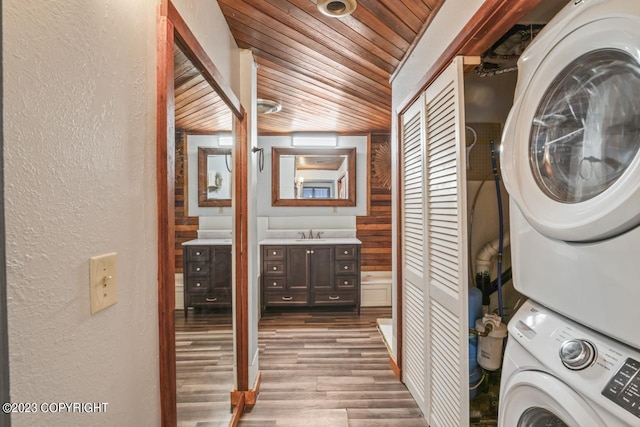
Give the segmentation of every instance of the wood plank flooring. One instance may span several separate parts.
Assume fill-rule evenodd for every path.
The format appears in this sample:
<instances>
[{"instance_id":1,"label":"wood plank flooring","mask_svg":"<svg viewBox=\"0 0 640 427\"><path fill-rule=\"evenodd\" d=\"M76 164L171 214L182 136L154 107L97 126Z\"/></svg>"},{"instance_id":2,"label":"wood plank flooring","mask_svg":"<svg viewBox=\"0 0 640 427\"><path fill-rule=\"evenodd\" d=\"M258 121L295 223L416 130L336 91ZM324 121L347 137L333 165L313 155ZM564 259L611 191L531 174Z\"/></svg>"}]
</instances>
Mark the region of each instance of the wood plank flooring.
<instances>
[{"instance_id":1,"label":"wood plank flooring","mask_svg":"<svg viewBox=\"0 0 640 427\"><path fill-rule=\"evenodd\" d=\"M391 308L362 308L361 316L352 311L328 311L266 312L260 322L259 329L260 369L262 373L262 382L257 403L251 411L244 414L240 421L240 427L339 427L343 426L360 427L394 426L401 427L426 426L420 410L404 385L398 381L389 366L389 353L376 327L376 318L391 317Z\"/></svg>"},{"instance_id":2,"label":"wood plank flooring","mask_svg":"<svg viewBox=\"0 0 640 427\"><path fill-rule=\"evenodd\" d=\"M177 415L179 427L227 427L231 418L230 391L234 389L232 316L230 312L190 311L188 319L184 318L183 311L177 310L175 315L176 327L176 372L177 394Z\"/></svg>"}]
</instances>

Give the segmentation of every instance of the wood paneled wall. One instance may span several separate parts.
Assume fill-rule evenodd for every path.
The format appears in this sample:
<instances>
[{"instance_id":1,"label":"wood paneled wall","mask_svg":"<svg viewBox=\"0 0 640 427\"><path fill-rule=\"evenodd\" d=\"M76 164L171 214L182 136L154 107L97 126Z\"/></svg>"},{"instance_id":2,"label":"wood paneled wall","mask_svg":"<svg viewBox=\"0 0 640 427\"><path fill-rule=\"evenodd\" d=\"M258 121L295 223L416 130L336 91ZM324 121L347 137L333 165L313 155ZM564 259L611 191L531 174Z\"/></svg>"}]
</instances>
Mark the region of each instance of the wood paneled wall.
<instances>
[{"instance_id":1,"label":"wood paneled wall","mask_svg":"<svg viewBox=\"0 0 640 427\"><path fill-rule=\"evenodd\" d=\"M187 159L186 134L183 130L176 130L175 141L175 273L183 273L183 266L182 262L183 250L182 243L189 240L196 239L199 226L199 217L191 217L187 216L187 199L186 195L187 187L187 171L186 167Z\"/></svg>"},{"instance_id":2,"label":"wood paneled wall","mask_svg":"<svg viewBox=\"0 0 640 427\"><path fill-rule=\"evenodd\" d=\"M391 271L391 223L392 219L391 204L391 191L383 187L373 172L373 161L376 150L383 144L390 141L390 134L372 134L369 152L369 173L370 177L369 194L369 215L357 217L356 227L357 231L357 238L362 241L362 271Z\"/></svg>"}]
</instances>

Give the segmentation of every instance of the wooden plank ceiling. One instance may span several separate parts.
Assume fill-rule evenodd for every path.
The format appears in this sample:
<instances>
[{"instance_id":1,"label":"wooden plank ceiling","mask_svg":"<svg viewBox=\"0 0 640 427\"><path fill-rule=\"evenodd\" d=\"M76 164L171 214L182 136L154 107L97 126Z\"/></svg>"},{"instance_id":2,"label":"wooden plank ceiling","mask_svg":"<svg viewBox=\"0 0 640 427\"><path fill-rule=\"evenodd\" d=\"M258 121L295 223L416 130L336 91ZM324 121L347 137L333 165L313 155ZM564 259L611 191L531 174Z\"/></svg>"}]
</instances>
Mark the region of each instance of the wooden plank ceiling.
<instances>
[{"instance_id":1,"label":"wooden plank ceiling","mask_svg":"<svg viewBox=\"0 0 640 427\"><path fill-rule=\"evenodd\" d=\"M220 132L230 132L232 128L232 112L201 73L185 55L177 42L174 46L174 86L175 120L176 129L182 129L194 133L214 134Z\"/></svg>"},{"instance_id":2,"label":"wooden plank ceiling","mask_svg":"<svg viewBox=\"0 0 640 427\"><path fill-rule=\"evenodd\" d=\"M259 66L257 80L258 98L274 100L283 104L280 113L258 116L258 130L260 134L302 131L332 131L349 133L372 132L390 132L391 98L390 75L395 71L417 36L421 35L444 0L359 0L355 11L349 16L338 18L325 16L317 9L316 0L217 0L238 46L252 50Z\"/></svg>"}]
</instances>

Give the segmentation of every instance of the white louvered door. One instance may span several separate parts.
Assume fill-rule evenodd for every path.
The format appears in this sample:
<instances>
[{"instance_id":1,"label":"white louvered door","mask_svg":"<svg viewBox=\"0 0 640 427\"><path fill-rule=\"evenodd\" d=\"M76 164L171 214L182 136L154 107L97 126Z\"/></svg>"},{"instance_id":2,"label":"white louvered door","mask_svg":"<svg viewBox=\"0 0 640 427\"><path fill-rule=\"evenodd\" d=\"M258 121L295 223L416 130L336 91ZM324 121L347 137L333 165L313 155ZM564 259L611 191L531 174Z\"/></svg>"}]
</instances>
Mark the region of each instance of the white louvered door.
<instances>
[{"instance_id":1,"label":"white louvered door","mask_svg":"<svg viewBox=\"0 0 640 427\"><path fill-rule=\"evenodd\" d=\"M425 162L424 151L425 144L424 99L422 95L407 111L402 117L402 140L400 156L402 163L401 173L402 183L401 187L402 243L403 337L403 381L428 420L429 400L427 385L426 347L427 335L427 318L425 309L427 298L425 272L425 260L424 171Z\"/></svg>"},{"instance_id":2,"label":"white louvered door","mask_svg":"<svg viewBox=\"0 0 640 427\"><path fill-rule=\"evenodd\" d=\"M427 419L432 427L450 426L455 427L468 425L469 420L468 363L468 275L466 223L466 169L464 119L463 58L458 56L449 67L428 87L425 93L426 159L425 167L426 229L425 241L428 270L425 274L428 284L426 306L429 330L427 336L428 372L430 396L430 415Z\"/></svg>"}]
</instances>

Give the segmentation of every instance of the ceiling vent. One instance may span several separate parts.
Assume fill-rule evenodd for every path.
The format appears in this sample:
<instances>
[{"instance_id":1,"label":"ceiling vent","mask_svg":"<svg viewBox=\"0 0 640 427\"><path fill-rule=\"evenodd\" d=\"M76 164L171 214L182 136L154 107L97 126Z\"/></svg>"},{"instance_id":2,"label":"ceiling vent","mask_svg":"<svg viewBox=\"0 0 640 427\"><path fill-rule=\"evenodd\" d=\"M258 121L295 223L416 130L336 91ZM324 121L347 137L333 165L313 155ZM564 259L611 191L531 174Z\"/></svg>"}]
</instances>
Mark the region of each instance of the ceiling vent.
<instances>
[{"instance_id":1,"label":"ceiling vent","mask_svg":"<svg viewBox=\"0 0 640 427\"><path fill-rule=\"evenodd\" d=\"M282 105L276 101L264 99L257 99L257 114L271 114L279 112L282 108Z\"/></svg>"},{"instance_id":2,"label":"ceiling vent","mask_svg":"<svg viewBox=\"0 0 640 427\"><path fill-rule=\"evenodd\" d=\"M318 9L325 15L332 17L343 17L351 14L356 8L357 4L356 0L318 0L317 5Z\"/></svg>"}]
</instances>

